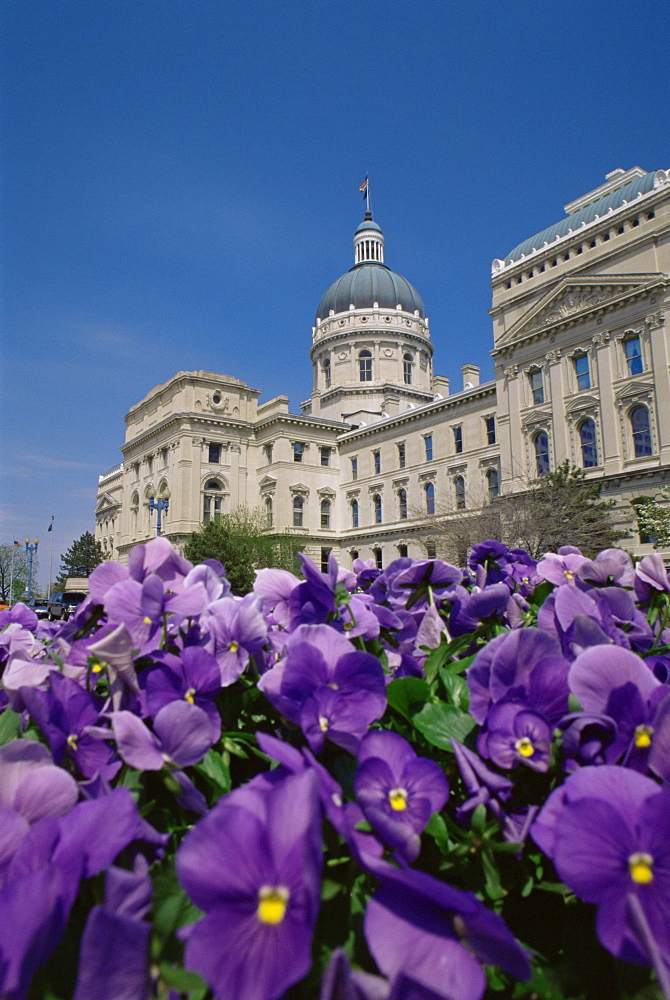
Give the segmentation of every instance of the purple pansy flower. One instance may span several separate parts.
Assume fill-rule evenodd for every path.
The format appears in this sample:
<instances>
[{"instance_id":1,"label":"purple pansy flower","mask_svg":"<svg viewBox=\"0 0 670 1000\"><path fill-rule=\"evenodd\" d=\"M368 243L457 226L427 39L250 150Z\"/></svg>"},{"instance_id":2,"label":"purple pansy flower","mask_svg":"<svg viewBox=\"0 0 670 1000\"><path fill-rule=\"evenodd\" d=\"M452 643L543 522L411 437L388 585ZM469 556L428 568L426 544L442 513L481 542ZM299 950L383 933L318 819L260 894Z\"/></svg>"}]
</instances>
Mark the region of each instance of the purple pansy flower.
<instances>
[{"instance_id":1,"label":"purple pansy flower","mask_svg":"<svg viewBox=\"0 0 670 1000\"><path fill-rule=\"evenodd\" d=\"M259 599L252 594L241 600L231 597L225 597L212 603L201 617L200 624L204 632L208 633L207 648L214 656L219 666L222 687L226 687L234 683L247 667L252 657L261 658L263 645L267 637L267 624L261 613Z\"/></svg>"},{"instance_id":2,"label":"purple pansy flower","mask_svg":"<svg viewBox=\"0 0 670 1000\"><path fill-rule=\"evenodd\" d=\"M111 713L112 726L119 754L125 762L140 770L160 770L167 761L181 767L190 766L202 760L212 744L211 723L205 712L195 705L184 701L174 701L161 708L153 721L153 734L140 719L128 710Z\"/></svg>"},{"instance_id":3,"label":"purple pansy flower","mask_svg":"<svg viewBox=\"0 0 670 1000\"><path fill-rule=\"evenodd\" d=\"M542 717L518 704L511 702L499 702L493 706L488 714L486 728L480 731L477 742L477 749L483 756L487 757L500 767L509 768L521 763L533 770L543 772L549 768L551 753L552 729Z\"/></svg>"},{"instance_id":4,"label":"purple pansy flower","mask_svg":"<svg viewBox=\"0 0 670 1000\"><path fill-rule=\"evenodd\" d=\"M213 701L221 689L220 669L214 656L200 646L185 646L178 655L172 653L162 652L156 655L156 660L160 665L148 672L145 689L147 713L154 718L161 709L171 702L183 700L191 704L195 704L205 712L210 719L213 743L218 740L221 730L221 716Z\"/></svg>"}]
</instances>

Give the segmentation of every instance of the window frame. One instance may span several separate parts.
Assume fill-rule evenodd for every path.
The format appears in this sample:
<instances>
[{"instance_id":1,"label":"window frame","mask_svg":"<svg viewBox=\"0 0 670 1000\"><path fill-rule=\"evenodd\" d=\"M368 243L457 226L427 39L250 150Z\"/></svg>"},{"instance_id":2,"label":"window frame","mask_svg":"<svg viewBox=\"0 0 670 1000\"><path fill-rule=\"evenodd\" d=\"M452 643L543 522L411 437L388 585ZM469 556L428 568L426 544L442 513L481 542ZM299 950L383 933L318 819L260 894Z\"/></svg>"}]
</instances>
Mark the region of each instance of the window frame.
<instances>
[{"instance_id":1,"label":"window frame","mask_svg":"<svg viewBox=\"0 0 670 1000\"><path fill-rule=\"evenodd\" d=\"M434 481L430 480L424 484L424 490L426 510L427 515L435 515L435 486Z\"/></svg>"},{"instance_id":2,"label":"window frame","mask_svg":"<svg viewBox=\"0 0 670 1000\"><path fill-rule=\"evenodd\" d=\"M454 454L463 454L463 430L462 425L457 425L452 427L454 446Z\"/></svg>"},{"instance_id":3,"label":"window frame","mask_svg":"<svg viewBox=\"0 0 670 1000\"><path fill-rule=\"evenodd\" d=\"M591 388L591 381L590 364L588 354L586 352L577 354L573 358L573 366L575 377L577 391L583 391ZM582 369L580 372L580 362Z\"/></svg>"},{"instance_id":4,"label":"window frame","mask_svg":"<svg viewBox=\"0 0 670 1000\"><path fill-rule=\"evenodd\" d=\"M373 359L372 352L366 349L359 351L358 357L359 377L359 382L369 382L373 381L373 372L372 367Z\"/></svg>"},{"instance_id":5,"label":"window frame","mask_svg":"<svg viewBox=\"0 0 670 1000\"><path fill-rule=\"evenodd\" d=\"M332 503L328 498L323 498L320 503L320 528L330 530L331 525Z\"/></svg>"},{"instance_id":6,"label":"window frame","mask_svg":"<svg viewBox=\"0 0 670 1000\"><path fill-rule=\"evenodd\" d=\"M539 478L551 472L551 462L549 446L549 436L547 430L540 430L533 436L533 442L536 470L536 477ZM546 441L546 450L540 451L539 446L540 437Z\"/></svg>"},{"instance_id":7,"label":"window frame","mask_svg":"<svg viewBox=\"0 0 670 1000\"><path fill-rule=\"evenodd\" d=\"M582 464L584 469L597 467L599 465L597 441L597 428L595 420L591 417L585 417L579 424L577 429L579 436ZM585 439L585 429L589 424L592 428L592 440ZM586 456L590 449L591 455Z\"/></svg>"},{"instance_id":8,"label":"window frame","mask_svg":"<svg viewBox=\"0 0 670 1000\"><path fill-rule=\"evenodd\" d=\"M486 439L487 445L493 445L497 443L497 436L496 419L494 415L484 418Z\"/></svg>"},{"instance_id":9,"label":"window frame","mask_svg":"<svg viewBox=\"0 0 670 1000\"><path fill-rule=\"evenodd\" d=\"M644 373L644 364L642 352L642 339L640 333L632 333L625 337L623 341L624 356L626 363L626 373L627 377L632 377ZM637 348L637 353L631 353L628 348L635 344Z\"/></svg>"},{"instance_id":10,"label":"window frame","mask_svg":"<svg viewBox=\"0 0 670 1000\"><path fill-rule=\"evenodd\" d=\"M373 516L374 524L383 524L383 503L381 493L375 493L372 498L373 506Z\"/></svg>"},{"instance_id":11,"label":"window frame","mask_svg":"<svg viewBox=\"0 0 670 1000\"><path fill-rule=\"evenodd\" d=\"M424 444L424 452L426 461L432 461L434 453L433 448L433 436L431 432L430 434L426 434L423 438Z\"/></svg>"},{"instance_id":12,"label":"window frame","mask_svg":"<svg viewBox=\"0 0 670 1000\"><path fill-rule=\"evenodd\" d=\"M304 527L304 513L305 503L304 499L305 498L298 494L293 496L292 509L292 523L293 527Z\"/></svg>"},{"instance_id":13,"label":"window frame","mask_svg":"<svg viewBox=\"0 0 670 1000\"><path fill-rule=\"evenodd\" d=\"M466 510L466 487L464 475L459 475L454 478L454 488L455 504L456 510Z\"/></svg>"},{"instance_id":14,"label":"window frame","mask_svg":"<svg viewBox=\"0 0 670 1000\"><path fill-rule=\"evenodd\" d=\"M634 458L647 458L653 456L653 444L651 432L651 417L649 408L644 404L640 403L631 408L628 414ZM646 427L635 428L635 415L645 413L646 423Z\"/></svg>"},{"instance_id":15,"label":"window frame","mask_svg":"<svg viewBox=\"0 0 670 1000\"><path fill-rule=\"evenodd\" d=\"M412 375L413 359L410 353L407 352L403 354L403 380L405 385L412 385Z\"/></svg>"},{"instance_id":16,"label":"window frame","mask_svg":"<svg viewBox=\"0 0 670 1000\"><path fill-rule=\"evenodd\" d=\"M536 367L530 370L528 374L531 397L533 405L543 405L546 401L543 372L541 368Z\"/></svg>"}]
</instances>

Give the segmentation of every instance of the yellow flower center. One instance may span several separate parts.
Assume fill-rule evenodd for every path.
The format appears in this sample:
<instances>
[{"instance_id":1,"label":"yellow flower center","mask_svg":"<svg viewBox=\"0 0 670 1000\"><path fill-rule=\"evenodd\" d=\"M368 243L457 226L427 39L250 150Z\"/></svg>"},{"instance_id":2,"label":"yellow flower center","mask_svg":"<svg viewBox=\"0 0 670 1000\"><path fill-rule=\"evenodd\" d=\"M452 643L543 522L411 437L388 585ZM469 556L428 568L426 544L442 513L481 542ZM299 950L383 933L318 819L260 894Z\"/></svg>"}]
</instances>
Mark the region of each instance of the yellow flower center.
<instances>
[{"instance_id":1,"label":"yellow flower center","mask_svg":"<svg viewBox=\"0 0 670 1000\"><path fill-rule=\"evenodd\" d=\"M636 747L642 749L648 748L651 745L653 732L654 732L653 727L645 725L639 725L636 729L634 735L634 742Z\"/></svg>"},{"instance_id":2,"label":"yellow flower center","mask_svg":"<svg viewBox=\"0 0 670 1000\"><path fill-rule=\"evenodd\" d=\"M653 865L653 857L647 853L641 852L631 854L628 860L630 874L634 882L644 885L653 882L654 876L652 869Z\"/></svg>"},{"instance_id":3,"label":"yellow flower center","mask_svg":"<svg viewBox=\"0 0 670 1000\"><path fill-rule=\"evenodd\" d=\"M343 627L345 631L347 631L352 630L354 626L352 622L349 621L344 623Z\"/></svg>"},{"instance_id":4,"label":"yellow flower center","mask_svg":"<svg viewBox=\"0 0 670 1000\"><path fill-rule=\"evenodd\" d=\"M75 752L78 748L77 741L77 734L70 734L67 738L66 742Z\"/></svg>"},{"instance_id":5,"label":"yellow flower center","mask_svg":"<svg viewBox=\"0 0 670 1000\"><path fill-rule=\"evenodd\" d=\"M257 915L259 920L264 924L275 925L280 923L284 918L290 894L284 887L280 886L273 887L263 886L258 893L259 901L257 909Z\"/></svg>"},{"instance_id":6,"label":"yellow flower center","mask_svg":"<svg viewBox=\"0 0 670 1000\"><path fill-rule=\"evenodd\" d=\"M143 624L148 625L152 624L152 620L150 617L146 616L145 616L143 620Z\"/></svg>"},{"instance_id":7,"label":"yellow flower center","mask_svg":"<svg viewBox=\"0 0 670 1000\"><path fill-rule=\"evenodd\" d=\"M396 811L404 811L407 807L407 791L403 788L395 788L390 790L388 797L392 809Z\"/></svg>"},{"instance_id":8,"label":"yellow flower center","mask_svg":"<svg viewBox=\"0 0 670 1000\"><path fill-rule=\"evenodd\" d=\"M237 642L233 641L231 641L228 645L229 652L230 651L234 653L238 651L239 650L239 646Z\"/></svg>"},{"instance_id":9,"label":"yellow flower center","mask_svg":"<svg viewBox=\"0 0 670 1000\"><path fill-rule=\"evenodd\" d=\"M91 666L91 672L96 674L101 672L103 668L103 664L96 660Z\"/></svg>"},{"instance_id":10,"label":"yellow flower center","mask_svg":"<svg viewBox=\"0 0 670 1000\"><path fill-rule=\"evenodd\" d=\"M527 758L532 756L536 751L529 737L523 737L515 742L515 748L520 755Z\"/></svg>"},{"instance_id":11,"label":"yellow flower center","mask_svg":"<svg viewBox=\"0 0 670 1000\"><path fill-rule=\"evenodd\" d=\"M323 732L327 731L329 724L328 718L324 716L320 716L318 720L320 728Z\"/></svg>"},{"instance_id":12,"label":"yellow flower center","mask_svg":"<svg viewBox=\"0 0 670 1000\"><path fill-rule=\"evenodd\" d=\"M572 579L574 576L574 574L570 571L565 571L565 575L566 579Z\"/></svg>"},{"instance_id":13,"label":"yellow flower center","mask_svg":"<svg viewBox=\"0 0 670 1000\"><path fill-rule=\"evenodd\" d=\"M195 689L189 688L184 695L184 699L189 703L194 704Z\"/></svg>"}]
</instances>

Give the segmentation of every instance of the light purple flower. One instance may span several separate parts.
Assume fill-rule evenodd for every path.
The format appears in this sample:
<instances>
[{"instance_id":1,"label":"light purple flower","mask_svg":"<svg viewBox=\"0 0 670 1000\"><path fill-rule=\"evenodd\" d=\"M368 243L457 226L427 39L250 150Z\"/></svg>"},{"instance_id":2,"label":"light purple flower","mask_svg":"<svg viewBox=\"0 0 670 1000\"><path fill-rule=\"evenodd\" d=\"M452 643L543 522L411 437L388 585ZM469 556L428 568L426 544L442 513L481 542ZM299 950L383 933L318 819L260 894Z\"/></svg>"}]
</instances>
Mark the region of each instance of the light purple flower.
<instances>
[{"instance_id":1,"label":"light purple flower","mask_svg":"<svg viewBox=\"0 0 670 1000\"><path fill-rule=\"evenodd\" d=\"M581 555L576 548L566 552L563 548L561 554L547 553L541 558L536 567L536 573L541 578L557 585L569 584L576 585L578 569L590 560Z\"/></svg>"},{"instance_id":2,"label":"light purple flower","mask_svg":"<svg viewBox=\"0 0 670 1000\"><path fill-rule=\"evenodd\" d=\"M126 763L140 770L161 770L167 761L181 767L190 766L202 760L212 744L211 726L209 718L203 710L185 701L174 701L159 710L153 722L153 734L140 719L129 711L114 712L111 716L113 730L119 754Z\"/></svg>"},{"instance_id":3,"label":"light purple flower","mask_svg":"<svg viewBox=\"0 0 670 1000\"><path fill-rule=\"evenodd\" d=\"M486 728L480 731L477 742L477 749L483 756L487 757L500 767L510 768L520 763L535 771L544 772L548 770L551 754L552 731L545 719L513 702L499 702L493 706L488 714Z\"/></svg>"},{"instance_id":4,"label":"light purple flower","mask_svg":"<svg viewBox=\"0 0 670 1000\"><path fill-rule=\"evenodd\" d=\"M226 687L235 682L248 666L251 658L262 659L262 649L267 637L267 624L261 613L259 601L255 596L249 595L242 600L232 597L226 597L212 603L201 617L201 627L208 636L206 648L214 655L219 667L222 687Z\"/></svg>"}]
</instances>

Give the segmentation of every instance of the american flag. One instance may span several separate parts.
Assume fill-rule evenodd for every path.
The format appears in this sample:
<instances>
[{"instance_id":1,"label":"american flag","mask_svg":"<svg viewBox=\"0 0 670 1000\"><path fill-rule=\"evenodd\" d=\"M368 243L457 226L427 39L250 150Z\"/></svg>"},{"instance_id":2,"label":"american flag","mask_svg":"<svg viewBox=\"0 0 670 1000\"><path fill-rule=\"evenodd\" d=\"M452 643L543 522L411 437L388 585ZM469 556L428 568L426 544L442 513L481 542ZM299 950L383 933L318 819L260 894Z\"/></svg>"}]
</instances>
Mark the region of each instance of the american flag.
<instances>
[{"instance_id":1,"label":"american flag","mask_svg":"<svg viewBox=\"0 0 670 1000\"><path fill-rule=\"evenodd\" d=\"M365 198L369 184L368 176L366 176L364 180L359 187L359 191L363 193Z\"/></svg>"}]
</instances>

